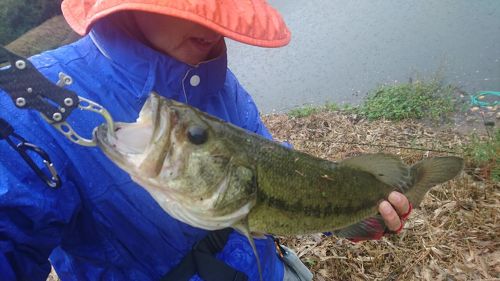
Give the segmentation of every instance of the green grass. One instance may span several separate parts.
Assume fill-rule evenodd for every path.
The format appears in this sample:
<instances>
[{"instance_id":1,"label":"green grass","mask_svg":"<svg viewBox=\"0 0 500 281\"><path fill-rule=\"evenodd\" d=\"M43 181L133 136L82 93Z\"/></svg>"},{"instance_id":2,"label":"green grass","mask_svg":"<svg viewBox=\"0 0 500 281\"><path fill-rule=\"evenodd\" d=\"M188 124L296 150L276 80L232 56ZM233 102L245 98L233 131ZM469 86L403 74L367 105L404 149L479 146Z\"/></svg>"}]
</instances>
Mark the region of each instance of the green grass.
<instances>
[{"instance_id":1,"label":"green grass","mask_svg":"<svg viewBox=\"0 0 500 281\"><path fill-rule=\"evenodd\" d=\"M369 93L363 104L358 108L358 112L363 115L372 120L382 118L396 121L406 119L422 119L439 120L444 118L450 113L456 110L454 96L457 88L450 85L443 85L437 78L430 81L418 81L411 83L405 83L390 85L384 85Z\"/></svg>"},{"instance_id":2,"label":"green grass","mask_svg":"<svg viewBox=\"0 0 500 281\"><path fill-rule=\"evenodd\" d=\"M306 117L318 112L331 111L342 111L360 114L371 120L382 119L382 118L396 121L406 119L427 119L436 121L444 119L451 113L461 109L455 99L457 88L451 85L445 85L437 79L433 79L429 81L418 81L410 83L402 83L391 85L384 85L370 92L364 101L360 106L355 106L347 104L341 106L332 102L321 106L316 106L308 105L293 109L288 112L288 116L297 118Z\"/></svg>"},{"instance_id":3,"label":"green grass","mask_svg":"<svg viewBox=\"0 0 500 281\"><path fill-rule=\"evenodd\" d=\"M467 159L468 165L479 169L483 177L490 179L496 182L500 182L500 129L496 129L493 135L486 139L481 139L476 135L472 135L471 142L464 147L464 153Z\"/></svg>"},{"instance_id":4,"label":"green grass","mask_svg":"<svg viewBox=\"0 0 500 281\"><path fill-rule=\"evenodd\" d=\"M299 118L306 117L316 113L322 112L345 111L353 111L354 107L352 105L346 104L343 105L339 105L335 103L326 103L325 105L317 106L310 105L306 105L301 107L295 108L291 110L287 113L289 117Z\"/></svg>"},{"instance_id":5,"label":"green grass","mask_svg":"<svg viewBox=\"0 0 500 281\"><path fill-rule=\"evenodd\" d=\"M289 111L288 114L291 117L300 118L309 116L320 111L320 107L316 107L311 105L307 105L301 107L295 108Z\"/></svg>"}]
</instances>

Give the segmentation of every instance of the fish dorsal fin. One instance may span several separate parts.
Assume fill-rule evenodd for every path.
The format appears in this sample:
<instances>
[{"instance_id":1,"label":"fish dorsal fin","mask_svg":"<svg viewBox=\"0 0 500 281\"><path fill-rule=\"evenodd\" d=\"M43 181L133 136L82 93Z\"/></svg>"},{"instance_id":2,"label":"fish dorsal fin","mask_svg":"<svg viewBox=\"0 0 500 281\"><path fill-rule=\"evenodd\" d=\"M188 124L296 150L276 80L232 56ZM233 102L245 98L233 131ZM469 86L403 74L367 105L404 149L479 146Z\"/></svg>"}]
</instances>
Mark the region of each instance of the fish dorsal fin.
<instances>
[{"instance_id":1,"label":"fish dorsal fin","mask_svg":"<svg viewBox=\"0 0 500 281\"><path fill-rule=\"evenodd\" d=\"M254 240L250 232L248 222L248 218L246 217L238 223L232 226L237 230L240 231L248 240L252 248L254 255L256 259L259 274L260 280L261 281L263 281L263 278L261 265L260 260L255 244Z\"/></svg>"},{"instance_id":2,"label":"fish dorsal fin","mask_svg":"<svg viewBox=\"0 0 500 281\"><path fill-rule=\"evenodd\" d=\"M341 167L347 167L361 170L370 173L382 182L391 186L399 188L402 192L406 192L412 184L408 167L403 163L399 157L392 155L380 153L375 154L365 154L346 159L337 164Z\"/></svg>"}]
</instances>

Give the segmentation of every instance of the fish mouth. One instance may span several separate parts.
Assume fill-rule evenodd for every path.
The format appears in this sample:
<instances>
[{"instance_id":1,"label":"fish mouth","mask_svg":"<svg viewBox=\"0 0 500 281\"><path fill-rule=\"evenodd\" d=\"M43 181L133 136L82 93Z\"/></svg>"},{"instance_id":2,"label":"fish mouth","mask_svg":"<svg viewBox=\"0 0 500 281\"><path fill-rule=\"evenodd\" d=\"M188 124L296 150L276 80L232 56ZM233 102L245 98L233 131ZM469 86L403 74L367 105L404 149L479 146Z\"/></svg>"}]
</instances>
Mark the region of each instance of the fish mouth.
<instances>
[{"instance_id":1,"label":"fish mouth","mask_svg":"<svg viewBox=\"0 0 500 281\"><path fill-rule=\"evenodd\" d=\"M140 122L136 123L115 123L115 129L114 134L109 130L107 124L103 124L94 131L94 137L96 140L97 145L109 158L119 165L123 165L136 162L143 158L146 153L152 138L154 129L152 124Z\"/></svg>"},{"instance_id":2,"label":"fish mouth","mask_svg":"<svg viewBox=\"0 0 500 281\"><path fill-rule=\"evenodd\" d=\"M94 137L99 148L114 162L119 166L129 171L137 171L143 168L141 165L160 167L163 160L163 154L157 152L165 150L169 142L170 134L170 129L177 123L177 113L169 107L173 106L171 101L163 99L156 93L152 93L142 108L136 121L131 123L120 122L114 123L115 131L113 132L109 131L109 127L105 124L100 125L94 132Z\"/></svg>"}]
</instances>

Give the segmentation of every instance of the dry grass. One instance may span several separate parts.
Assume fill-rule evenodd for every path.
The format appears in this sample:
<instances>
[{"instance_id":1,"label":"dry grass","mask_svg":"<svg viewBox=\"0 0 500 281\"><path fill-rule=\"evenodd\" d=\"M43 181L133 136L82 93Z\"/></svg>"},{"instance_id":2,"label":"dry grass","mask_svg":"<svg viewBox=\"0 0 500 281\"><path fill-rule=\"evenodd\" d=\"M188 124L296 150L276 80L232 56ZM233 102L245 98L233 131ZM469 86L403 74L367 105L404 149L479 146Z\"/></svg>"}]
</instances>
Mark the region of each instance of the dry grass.
<instances>
[{"instance_id":1,"label":"dry grass","mask_svg":"<svg viewBox=\"0 0 500 281\"><path fill-rule=\"evenodd\" d=\"M419 208L414 211L401 234L378 241L369 241L355 244L343 239L321 235L282 238L286 245L295 249L300 257L315 272L315 280L500 280L500 222L498 218L500 203L500 186L492 182L484 181L475 181L476 177L465 173L456 179L433 189L426 197ZM265 122L276 138L293 144L295 148L323 158L338 160L357 154L382 151L400 155L406 162L412 163L425 157L452 153L438 152L429 150L454 151L460 154L460 147L468 142L468 138L461 135L452 128L437 130L414 121L391 122L387 121L365 121L356 116L335 112L321 112L305 118L291 118L284 115L265 116ZM396 147L417 147L426 149L416 150ZM467 171L471 173L476 170L468 166Z\"/></svg>"}]
</instances>

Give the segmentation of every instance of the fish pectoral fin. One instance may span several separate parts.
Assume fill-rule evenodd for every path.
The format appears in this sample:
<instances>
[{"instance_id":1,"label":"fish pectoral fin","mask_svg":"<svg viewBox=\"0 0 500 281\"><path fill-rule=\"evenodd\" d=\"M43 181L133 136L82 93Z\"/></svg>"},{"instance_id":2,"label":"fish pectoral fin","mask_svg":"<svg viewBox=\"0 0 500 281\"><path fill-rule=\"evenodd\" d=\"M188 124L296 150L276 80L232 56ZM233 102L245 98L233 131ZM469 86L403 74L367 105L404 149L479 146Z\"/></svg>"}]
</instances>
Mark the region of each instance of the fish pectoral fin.
<instances>
[{"instance_id":1,"label":"fish pectoral fin","mask_svg":"<svg viewBox=\"0 0 500 281\"><path fill-rule=\"evenodd\" d=\"M406 192L412 185L412 180L410 176L409 168L403 163L399 157L393 155L380 153L374 154L364 154L343 160L344 161L339 162L339 166L358 169L371 174L380 181L399 189L402 192Z\"/></svg>"},{"instance_id":2,"label":"fish pectoral fin","mask_svg":"<svg viewBox=\"0 0 500 281\"><path fill-rule=\"evenodd\" d=\"M235 229L242 233L248 240L252 248L254 255L256 259L259 276L260 277L260 281L263 281L263 278L261 265L259 256L256 248L254 239L250 231L248 221L248 217L245 217L245 218L236 224L232 226Z\"/></svg>"},{"instance_id":3,"label":"fish pectoral fin","mask_svg":"<svg viewBox=\"0 0 500 281\"><path fill-rule=\"evenodd\" d=\"M355 242L366 240L377 240L381 238L386 232L387 227L386 226L384 220L380 214L376 215L368 218L358 223L353 224L348 226L344 228L333 231L333 235L334 234L339 237L348 239Z\"/></svg>"}]
</instances>

